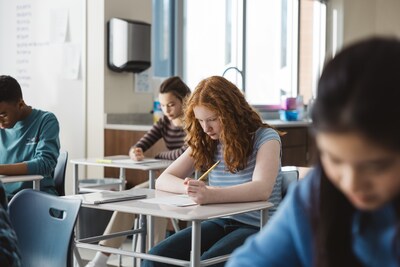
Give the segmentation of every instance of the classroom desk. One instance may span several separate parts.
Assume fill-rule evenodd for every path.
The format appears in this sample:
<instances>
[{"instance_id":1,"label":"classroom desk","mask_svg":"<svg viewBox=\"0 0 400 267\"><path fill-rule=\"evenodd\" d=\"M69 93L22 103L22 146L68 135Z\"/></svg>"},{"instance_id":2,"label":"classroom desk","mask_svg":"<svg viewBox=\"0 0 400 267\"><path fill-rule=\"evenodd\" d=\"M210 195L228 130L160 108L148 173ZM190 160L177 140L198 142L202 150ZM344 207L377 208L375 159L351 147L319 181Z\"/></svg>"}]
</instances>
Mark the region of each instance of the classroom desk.
<instances>
[{"instance_id":1,"label":"classroom desk","mask_svg":"<svg viewBox=\"0 0 400 267\"><path fill-rule=\"evenodd\" d=\"M133 163L125 164L127 163L117 163L111 161L115 159L128 159L129 157L125 155L119 155L117 156L112 156L101 158L107 160L111 160L110 162L101 161L99 162L98 158L78 159L74 159L70 161L73 165L73 194L79 193L79 165L111 167L120 169L119 176L120 191L124 189L125 181L126 178L125 173L125 169L131 169L147 171L149 172L149 188L155 188L155 181L156 171L164 169L168 167L172 162L168 160L161 160L156 162L142 163L137 164Z\"/></svg>"},{"instance_id":2,"label":"classroom desk","mask_svg":"<svg viewBox=\"0 0 400 267\"><path fill-rule=\"evenodd\" d=\"M192 251L190 261L187 261L152 255L143 253L105 247L94 244L83 243L76 239L75 243L76 247L84 248L118 254L137 258L162 261L163 262L180 266L189 266L194 267L205 266L228 260L229 255L226 255L204 261L200 261L201 230L200 223L205 220L257 210L261 210L261 216L260 223L261 227L265 224L268 218L267 210L274 205L268 201L264 201L241 203L215 204L205 205L196 205L183 207L179 207L163 204L148 203L140 200L127 201L110 203L98 205L92 205L82 204L82 206L90 208L146 215L161 217L178 219L184 221L191 222L192 228ZM147 195L147 199L154 198L162 198L168 196L174 196L174 194L152 189L134 188L138 193ZM148 237L149 247L151 248L153 244L152 236L150 233ZM153 229L153 225L149 223L149 234Z\"/></svg>"},{"instance_id":3,"label":"classroom desk","mask_svg":"<svg viewBox=\"0 0 400 267\"><path fill-rule=\"evenodd\" d=\"M40 190L40 180L44 179L43 178L43 176L39 175L14 175L10 176L6 175L0 175L0 180L4 183L20 182L33 181L33 189L38 190Z\"/></svg>"}]
</instances>

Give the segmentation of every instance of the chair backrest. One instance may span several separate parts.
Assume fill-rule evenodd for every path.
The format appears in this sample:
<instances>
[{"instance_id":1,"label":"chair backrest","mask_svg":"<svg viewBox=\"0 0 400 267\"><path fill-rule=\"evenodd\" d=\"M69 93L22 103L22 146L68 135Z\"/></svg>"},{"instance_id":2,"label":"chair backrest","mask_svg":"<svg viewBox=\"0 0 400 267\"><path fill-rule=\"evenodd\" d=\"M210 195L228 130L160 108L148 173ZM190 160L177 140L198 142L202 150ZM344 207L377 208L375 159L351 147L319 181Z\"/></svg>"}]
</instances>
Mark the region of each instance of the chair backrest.
<instances>
[{"instance_id":1,"label":"chair backrest","mask_svg":"<svg viewBox=\"0 0 400 267\"><path fill-rule=\"evenodd\" d=\"M67 163L68 157L68 152L66 151L60 151L60 152L54 172L54 177L55 187L57 191L60 196L64 196L65 194L65 176Z\"/></svg>"},{"instance_id":2,"label":"chair backrest","mask_svg":"<svg viewBox=\"0 0 400 267\"><path fill-rule=\"evenodd\" d=\"M286 195L288 188L290 184L297 181L299 177L299 173L296 167L292 166L284 166L286 167L282 167L282 175L283 173L282 181L282 185L281 190L282 188L281 194L282 192L282 199Z\"/></svg>"},{"instance_id":3,"label":"chair backrest","mask_svg":"<svg viewBox=\"0 0 400 267\"><path fill-rule=\"evenodd\" d=\"M58 267L65 267L72 263L71 243L73 231L81 204L81 200L63 198L35 190L29 189L24 189L16 194L11 200L9 204L9 213L12 225L16 233L21 254L23 266Z\"/></svg>"}]
</instances>

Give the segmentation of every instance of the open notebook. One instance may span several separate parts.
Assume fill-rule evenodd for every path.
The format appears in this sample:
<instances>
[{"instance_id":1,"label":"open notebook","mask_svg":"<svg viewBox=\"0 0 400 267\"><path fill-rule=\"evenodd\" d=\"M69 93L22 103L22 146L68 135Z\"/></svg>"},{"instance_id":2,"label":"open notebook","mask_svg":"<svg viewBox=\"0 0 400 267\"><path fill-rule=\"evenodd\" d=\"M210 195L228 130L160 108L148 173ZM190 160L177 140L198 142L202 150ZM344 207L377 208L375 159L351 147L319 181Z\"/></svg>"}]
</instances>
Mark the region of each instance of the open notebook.
<instances>
[{"instance_id":1,"label":"open notebook","mask_svg":"<svg viewBox=\"0 0 400 267\"><path fill-rule=\"evenodd\" d=\"M94 205L114 202L125 201L130 200L141 199L146 198L146 194L140 194L132 192L126 191L99 191L101 192L90 193L79 195L82 199L83 204L96 204Z\"/></svg>"}]
</instances>

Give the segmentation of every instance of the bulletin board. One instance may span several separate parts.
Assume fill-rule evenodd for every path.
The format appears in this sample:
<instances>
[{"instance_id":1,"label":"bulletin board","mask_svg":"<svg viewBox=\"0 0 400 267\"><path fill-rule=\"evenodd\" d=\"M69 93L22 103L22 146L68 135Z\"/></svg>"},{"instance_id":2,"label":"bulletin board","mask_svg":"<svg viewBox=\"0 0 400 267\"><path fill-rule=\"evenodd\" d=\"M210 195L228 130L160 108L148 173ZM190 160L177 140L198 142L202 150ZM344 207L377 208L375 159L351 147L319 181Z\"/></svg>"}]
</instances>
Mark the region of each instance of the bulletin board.
<instances>
[{"instance_id":1,"label":"bulletin board","mask_svg":"<svg viewBox=\"0 0 400 267\"><path fill-rule=\"evenodd\" d=\"M85 152L85 77L84 66L85 24L85 0L0 0L0 74L14 76L21 85L25 102L32 107L53 112L58 118L60 125L60 132L61 148L69 152L70 157L83 157Z\"/></svg>"}]
</instances>

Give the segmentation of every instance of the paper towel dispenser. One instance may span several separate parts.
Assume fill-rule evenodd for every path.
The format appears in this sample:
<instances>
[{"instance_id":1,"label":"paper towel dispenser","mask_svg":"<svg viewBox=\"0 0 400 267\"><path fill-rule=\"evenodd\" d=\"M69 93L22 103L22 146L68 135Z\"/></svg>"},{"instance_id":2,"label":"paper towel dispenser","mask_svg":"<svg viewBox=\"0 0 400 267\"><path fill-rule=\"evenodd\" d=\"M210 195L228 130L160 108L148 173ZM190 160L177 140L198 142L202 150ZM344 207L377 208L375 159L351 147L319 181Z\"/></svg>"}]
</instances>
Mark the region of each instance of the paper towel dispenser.
<instances>
[{"instance_id":1,"label":"paper towel dispenser","mask_svg":"<svg viewBox=\"0 0 400 267\"><path fill-rule=\"evenodd\" d=\"M129 20L117 18L111 18L108 23L108 65L111 70L119 72L125 71L130 72L135 72L135 73L143 71L150 67L151 63L151 25L145 22Z\"/></svg>"}]
</instances>

